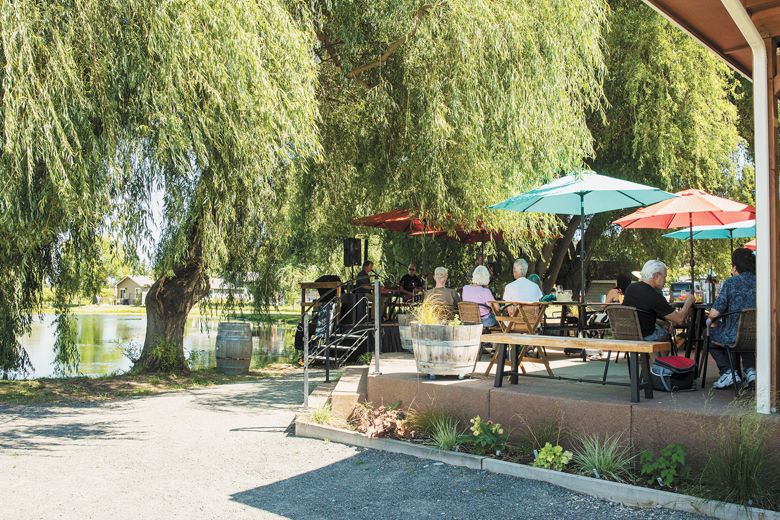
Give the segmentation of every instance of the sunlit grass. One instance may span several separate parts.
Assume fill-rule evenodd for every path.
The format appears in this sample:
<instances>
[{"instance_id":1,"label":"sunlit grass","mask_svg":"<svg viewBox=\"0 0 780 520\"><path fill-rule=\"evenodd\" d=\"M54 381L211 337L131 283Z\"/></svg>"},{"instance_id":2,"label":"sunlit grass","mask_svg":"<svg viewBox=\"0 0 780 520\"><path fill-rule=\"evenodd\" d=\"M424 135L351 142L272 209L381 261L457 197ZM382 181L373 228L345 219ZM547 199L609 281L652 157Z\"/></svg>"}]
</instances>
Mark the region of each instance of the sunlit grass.
<instances>
[{"instance_id":1,"label":"sunlit grass","mask_svg":"<svg viewBox=\"0 0 780 520\"><path fill-rule=\"evenodd\" d=\"M134 397L188 389L277 377L296 371L288 365L272 365L260 370L250 371L249 375L233 376L224 375L215 369L196 370L187 375L165 374L137 375L132 374L98 377L49 378L29 380L0 380L0 402L12 404L27 404L95 402Z\"/></svg>"}]
</instances>

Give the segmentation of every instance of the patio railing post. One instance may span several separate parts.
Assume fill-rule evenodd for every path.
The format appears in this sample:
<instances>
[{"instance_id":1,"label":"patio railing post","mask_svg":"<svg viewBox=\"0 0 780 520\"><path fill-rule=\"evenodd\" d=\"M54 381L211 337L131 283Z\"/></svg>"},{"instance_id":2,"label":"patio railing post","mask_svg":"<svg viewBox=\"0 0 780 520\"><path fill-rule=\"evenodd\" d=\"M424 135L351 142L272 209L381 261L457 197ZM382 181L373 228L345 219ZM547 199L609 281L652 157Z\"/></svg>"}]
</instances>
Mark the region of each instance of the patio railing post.
<instances>
[{"instance_id":1,"label":"patio railing post","mask_svg":"<svg viewBox=\"0 0 780 520\"><path fill-rule=\"evenodd\" d=\"M375 361L374 374L380 374L380 361L381 339L380 335L381 331L381 314L380 303L381 301L380 286L378 278L374 282L374 359Z\"/></svg>"},{"instance_id":2,"label":"patio railing post","mask_svg":"<svg viewBox=\"0 0 780 520\"><path fill-rule=\"evenodd\" d=\"M303 407L307 411L309 407L309 317L308 313L305 313L303 321L304 343L304 386L303 390L304 394Z\"/></svg>"}]
</instances>

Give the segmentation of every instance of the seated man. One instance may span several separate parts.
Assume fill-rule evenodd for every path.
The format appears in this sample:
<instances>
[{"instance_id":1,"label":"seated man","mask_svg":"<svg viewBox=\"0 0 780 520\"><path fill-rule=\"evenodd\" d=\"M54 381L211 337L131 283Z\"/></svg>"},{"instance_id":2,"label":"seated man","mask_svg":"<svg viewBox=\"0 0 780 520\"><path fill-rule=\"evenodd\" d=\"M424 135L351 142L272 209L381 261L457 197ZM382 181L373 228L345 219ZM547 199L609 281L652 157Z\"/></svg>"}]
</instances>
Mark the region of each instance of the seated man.
<instances>
[{"instance_id":1,"label":"seated man","mask_svg":"<svg viewBox=\"0 0 780 520\"><path fill-rule=\"evenodd\" d=\"M661 291L666 282L667 268L665 264L658 260L649 260L644 265L641 272L641 281L632 284L626 289L623 301L623 305L634 307L641 311L638 315L641 331L644 341L657 341L668 340L670 336L669 332L661 323L670 322L676 325L683 325L694 302L694 295L689 293L682 308L676 311L663 296Z\"/></svg>"},{"instance_id":2,"label":"seated man","mask_svg":"<svg viewBox=\"0 0 780 520\"><path fill-rule=\"evenodd\" d=\"M400 289L405 301L409 301L414 299L415 295L423 291L423 282L416 272L416 266L414 263L410 263L408 267L408 271L399 281Z\"/></svg>"},{"instance_id":3,"label":"seated man","mask_svg":"<svg viewBox=\"0 0 780 520\"><path fill-rule=\"evenodd\" d=\"M451 316L456 312L458 303L460 298L456 290L446 287L446 283L448 278L448 270L444 267L437 267L434 272L434 279L436 284L435 288L426 291L424 299L435 298L443 302L451 311Z\"/></svg>"},{"instance_id":4,"label":"seated man","mask_svg":"<svg viewBox=\"0 0 780 520\"><path fill-rule=\"evenodd\" d=\"M372 261L368 260L363 262L362 269L355 278L355 292L371 292L372 288L371 272L372 274L374 265Z\"/></svg>"},{"instance_id":5,"label":"seated man","mask_svg":"<svg viewBox=\"0 0 780 520\"><path fill-rule=\"evenodd\" d=\"M514 281L506 285L503 295L503 300L507 301L522 302L538 302L543 295L539 285L525 277L528 270L528 262L521 258L514 261L513 269Z\"/></svg>"},{"instance_id":6,"label":"seated man","mask_svg":"<svg viewBox=\"0 0 780 520\"><path fill-rule=\"evenodd\" d=\"M732 253L732 277L723 282L720 293L709 314L709 319L713 319L725 313L737 313L745 309L756 308L756 292L755 257L749 249L739 248ZM711 337L713 341L725 346L731 346L735 345L739 318L739 314L732 314L721 320L714 322L711 332ZM713 388L718 389L726 388L732 385L734 380L729 365L726 352L719 349L711 349L710 353L718 366L720 373L719 379L714 382ZM741 358L746 384L751 384L755 382L756 375L755 368L755 353L742 353ZM735 374L737 383L741 381L739 374Z\"/></svg>"}]
</instances>

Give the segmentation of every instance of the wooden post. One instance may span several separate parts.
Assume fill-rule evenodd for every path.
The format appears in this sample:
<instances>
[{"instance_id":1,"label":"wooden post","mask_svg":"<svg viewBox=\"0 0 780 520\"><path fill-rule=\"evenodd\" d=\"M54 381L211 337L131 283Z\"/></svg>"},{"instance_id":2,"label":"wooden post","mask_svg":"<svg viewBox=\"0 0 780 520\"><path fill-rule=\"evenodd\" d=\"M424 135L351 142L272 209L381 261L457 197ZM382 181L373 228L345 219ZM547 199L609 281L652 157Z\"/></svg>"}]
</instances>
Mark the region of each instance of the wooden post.
<instances>
[{"instance_id":1,"label":"wooden post","mask_svg":"<svg viewBox=\"0 0 780 520\"><path fill-rule=\"evenodd\" d=\"M765 38L765 43L767 54L767 76L769 96L768 116L769 180L770 240L771 247L770 254L770 261L772 266L771 277L771 352L772 356L771 367L771 391L773 408L777 407L778 385L778 372L780 372L780 357L778 353L778 342L780 338L780 307L777 302L780 297L780 277L777 272L780 268L780 252L778 248L778 232L780 228L778 224L778 208L779 204L777 168L778 156L778 111L777 107L779 87L777 72L777 40L773 38Z\"/></svg>"}]
</instances>

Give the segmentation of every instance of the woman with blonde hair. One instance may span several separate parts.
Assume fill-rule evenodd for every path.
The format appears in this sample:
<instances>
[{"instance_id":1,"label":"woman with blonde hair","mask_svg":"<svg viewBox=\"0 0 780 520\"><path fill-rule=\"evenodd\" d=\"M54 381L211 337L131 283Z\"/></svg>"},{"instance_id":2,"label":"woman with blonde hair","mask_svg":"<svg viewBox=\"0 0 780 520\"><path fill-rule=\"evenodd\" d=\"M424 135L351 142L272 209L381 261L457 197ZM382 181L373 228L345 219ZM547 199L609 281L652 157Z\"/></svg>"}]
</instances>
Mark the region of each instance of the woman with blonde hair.
<instances>
[{"instance_id":1,"label":"woman with blonde hair","mask_svg":"<svg viewBox=\"0 0 780 520\"><path fill-rule=\"evenodd\" d=\"M480 315L483 326L490 327L497 325L496 319L488 303L488 302L496 300L488 287L490 280L490 274L488 270L485 266L479 265L473 271L471 284L464 286L462 292L462 300L466 302L473 302L479 304L480 311Z\"/></svg>"}]
</instances>

